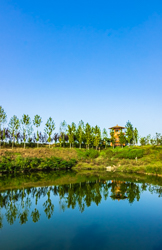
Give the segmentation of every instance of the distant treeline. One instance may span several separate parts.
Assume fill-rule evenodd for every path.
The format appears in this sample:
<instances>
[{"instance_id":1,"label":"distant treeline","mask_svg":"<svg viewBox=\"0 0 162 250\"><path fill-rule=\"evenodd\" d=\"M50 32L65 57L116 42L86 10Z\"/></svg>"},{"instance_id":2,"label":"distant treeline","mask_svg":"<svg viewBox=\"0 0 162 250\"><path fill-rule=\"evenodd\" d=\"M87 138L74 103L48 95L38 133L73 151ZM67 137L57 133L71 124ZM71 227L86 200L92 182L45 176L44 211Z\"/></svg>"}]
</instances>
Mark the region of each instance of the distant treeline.
<instances>
[{"instance_id":1,"label":"distant treeline","mask_svg":"<svg viewBox=\"0 0 162 250\"><path fill-rule=\"evenodd\" d=\"M43 132L41 132L39 128L42 122L42 118L38 115L35 115L33 120L28 116L30 115L23 114L20 120L15 114L10 120L7 127L5 126L7 122L7 116L1 105L0 108L0 145L7 146L11 146L13 147L16 142L16 146L21 146L22 143L25 149L26 144L31 147L39 146L39 144L44 145L48 144L55 143L55 146L66 147L83 147L89 149L95 147L96 149L101 148L105 148L110 145L114 146L116 142L116 139L113 128L110 132L110 136L108 136L108 131L104 128L101 133L100 127L96 125L95 128L88 123L84 124L85 123L81 120L77 127L74 122L70 125L65 122L66 121L61 122L59 129L59 133L54 133L55 129L55 124L54 120L50 116L47 121ZM128 121L125 126L125 133L121 130L119 135L119 139L120 145L137 145L139 140L142 145L152 144L153 145L162 145L162 138L161 134L157 133L153 139L149 134L147 137L143 137L139 138L139 134L137 128L134 129L132 124ZM36 129L36 133L34 132L34 128Z\"/></svg>"}]
</instances>

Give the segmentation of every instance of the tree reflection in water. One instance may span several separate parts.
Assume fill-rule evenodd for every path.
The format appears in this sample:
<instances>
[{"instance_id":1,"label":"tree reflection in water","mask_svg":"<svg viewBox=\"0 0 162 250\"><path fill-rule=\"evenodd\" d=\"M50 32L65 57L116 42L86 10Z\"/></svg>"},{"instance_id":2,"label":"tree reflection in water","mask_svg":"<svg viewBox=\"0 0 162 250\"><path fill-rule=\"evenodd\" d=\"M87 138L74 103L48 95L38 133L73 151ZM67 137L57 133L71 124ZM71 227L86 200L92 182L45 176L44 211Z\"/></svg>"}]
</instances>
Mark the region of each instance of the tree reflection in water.
<instances>
[{"instance_id":1,"label":"tree reflection in water","mask_svg":"<svg viewBox=\"0 0 162 250\"><path fill-rule=\"evenodd\" d=\"M21 225L27 223L29 216L31 217L33 222L35 223L39 221L41 217L41 215L37 206L38 205L38 201L45 197L46 199L43 205L43 210L47 218L50 219L54 212L54 197L59 195L59 202L60 208L63 212L67 209L72 208L73 210L77 206L80 212L84 212L85 208L91 206L93 202L98 206L103 198L106 201L109 197L113 200L126 200L132 204L135 200L139 201L141 193L147 190L152 193L158 193L159 197L162 197L162 188L158 186L153 186L149 184L145 183L140 184L138 183L127 181L111 180L107 181L98 179L94 181L81 182L74 184L61 185L44 187L35 187L11 190L7 190L0 193L0 228L4 227L3 226L3 221L4 217L11 226L18 218ZM31 207L33 204L34 210L32 211ZM2 213L2 208L6 212Z\"/></svg>"}]
</instances>

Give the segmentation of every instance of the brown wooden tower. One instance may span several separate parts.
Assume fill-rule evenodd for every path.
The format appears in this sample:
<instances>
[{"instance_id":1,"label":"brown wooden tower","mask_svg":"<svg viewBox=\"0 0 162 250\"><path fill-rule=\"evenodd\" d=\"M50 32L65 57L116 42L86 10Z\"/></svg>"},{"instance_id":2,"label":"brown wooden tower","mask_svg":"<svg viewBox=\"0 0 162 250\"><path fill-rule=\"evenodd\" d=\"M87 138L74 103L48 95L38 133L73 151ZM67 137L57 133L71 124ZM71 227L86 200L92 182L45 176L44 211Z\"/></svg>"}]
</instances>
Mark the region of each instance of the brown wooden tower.
<instances>
[{"instance_id":1,"label":"brown wooden tower","mask_svg":"<svg viewBox=\"0 0 162 250\"><path fill-rule=\"evenodd\" d=\"M118 124L115 126L108 129L110 129L114 131L115 142L114 146L118 146L123 146L121 145L120 145L119 138L120 133L122 130L122 133L124 128L125 130L125 127L119 126ZM110 145L113 146L111 141ZM124 147L126 145L124 144L123 144Z\"/></svg>"}]
</instances>

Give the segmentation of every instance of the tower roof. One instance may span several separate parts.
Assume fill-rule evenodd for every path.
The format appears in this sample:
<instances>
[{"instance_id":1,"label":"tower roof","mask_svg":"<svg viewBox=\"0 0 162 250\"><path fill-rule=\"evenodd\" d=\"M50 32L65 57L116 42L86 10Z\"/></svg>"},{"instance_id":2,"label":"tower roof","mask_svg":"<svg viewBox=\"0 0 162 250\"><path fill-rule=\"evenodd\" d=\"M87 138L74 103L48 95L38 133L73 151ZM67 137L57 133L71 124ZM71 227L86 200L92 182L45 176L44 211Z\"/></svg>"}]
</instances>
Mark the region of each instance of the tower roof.
<instances>
[{"instance_id":1,"label":"tower roof","mask_svg":"<svg viewBox=\"0 0 162 250\"><path fill-rule=\"evenodd\" d=\"M117 124L116 126L108 128L111 129L125 129L125 127L120 126Z\"/></svg>"}]
</instances>

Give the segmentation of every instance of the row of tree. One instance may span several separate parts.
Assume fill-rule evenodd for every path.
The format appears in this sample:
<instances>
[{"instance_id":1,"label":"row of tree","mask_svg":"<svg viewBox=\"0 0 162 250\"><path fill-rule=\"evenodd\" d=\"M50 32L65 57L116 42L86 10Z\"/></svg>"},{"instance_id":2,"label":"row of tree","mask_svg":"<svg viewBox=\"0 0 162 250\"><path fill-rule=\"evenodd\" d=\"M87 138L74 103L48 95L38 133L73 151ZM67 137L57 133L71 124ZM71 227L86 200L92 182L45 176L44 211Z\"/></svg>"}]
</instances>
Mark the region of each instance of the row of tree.
<instances>
[{"instance_id":1,"label":"row of tree","mask_svg":"<svg viewBox=\"0 0 162 250\"><path fill-rule=\"evenodd\" d=\"M44 144L48 143L49 147L52 142L58 143L64 147L68 142L70 148L78 145L80 149L83 145L88 149L91 147L96 147L97 150L99 146L100 147L105 147L111 143L114 147L116 140L115 133L113 129L110 132L110 137L108 137L108 131L104 128L102 132L98 126L92 127L89 123L83 124L85 123L81 120L77 127L74 121L70 126L64 121L60 123L59 133L54 133L55 129L55 124L54 120L50 117L45 124L44 133L40 132L39 128L42 122L42 118L38 115L35 115L32 121L29 115L23 114L22 118L20 119L15 115L11 118L8 124L8 128L4 128L7 121L7 115L1 105L0 108L0 149L2 140L4 144L12 141L12 148L15 142L18 143L24 143L24 149L27 143L37 143L38 148L39 143ZM126 124L126 129L125 134L121 129L119 136L119 142L121 146L129 144L130 145L139 143L138 142L139 137L137 128L134 129L132 124L128 121ZM142 146L144 143L142 137L140 140ZM36 130L36 133L34 133L34 126Z\"/></svg>"},{"instance_id":2,"label":"row of tree","mask_svg":"<svg viewBox=\"0 0 162 250\"><path fill-rule=\"evenodd\" d=\"M37 147L39 142L44 143L48 142L50 148L50 143L54 140L56 144L58 140L61 146L65 146L65 142L69 143L71 148L76 141L79 145L79 149L83 143L89 149L90 146L98 148L100 144L106 146L111 140L114 145L114 138L111 131L111 138L108 138L108 134L106 129L104 127L102 134L100 128L96 125L95 127L91 127L89 123L83 124L85 123L81 120L79 123L77 128L74 122L69 126L64 120L61 124L59 129L60 133L58 134L56 133L53 135L55 129L55 125L54 121L50 116L45 125L44 134L40 133L39 128L42 122L42 118L38 115L35 115L33 121L31 119L28 115L24 114L20 120L15 114L9 121L8 128L1 130L1 126L5 124L7 119L7 116L3 108L0 105L0 144L1 142L1 138L4 143L12 140L12 148L15 141L18 143L20 142L24 142L24 149L27 142L37 142ZM122 145L126 139L124 133L120 132L123 136L121 142ZM35 126L37 132L33 134L33 126ZM130 137L128 133L128 141ZM127 129L129 131L129 125Z\"/></svg>"}]
</instances>

